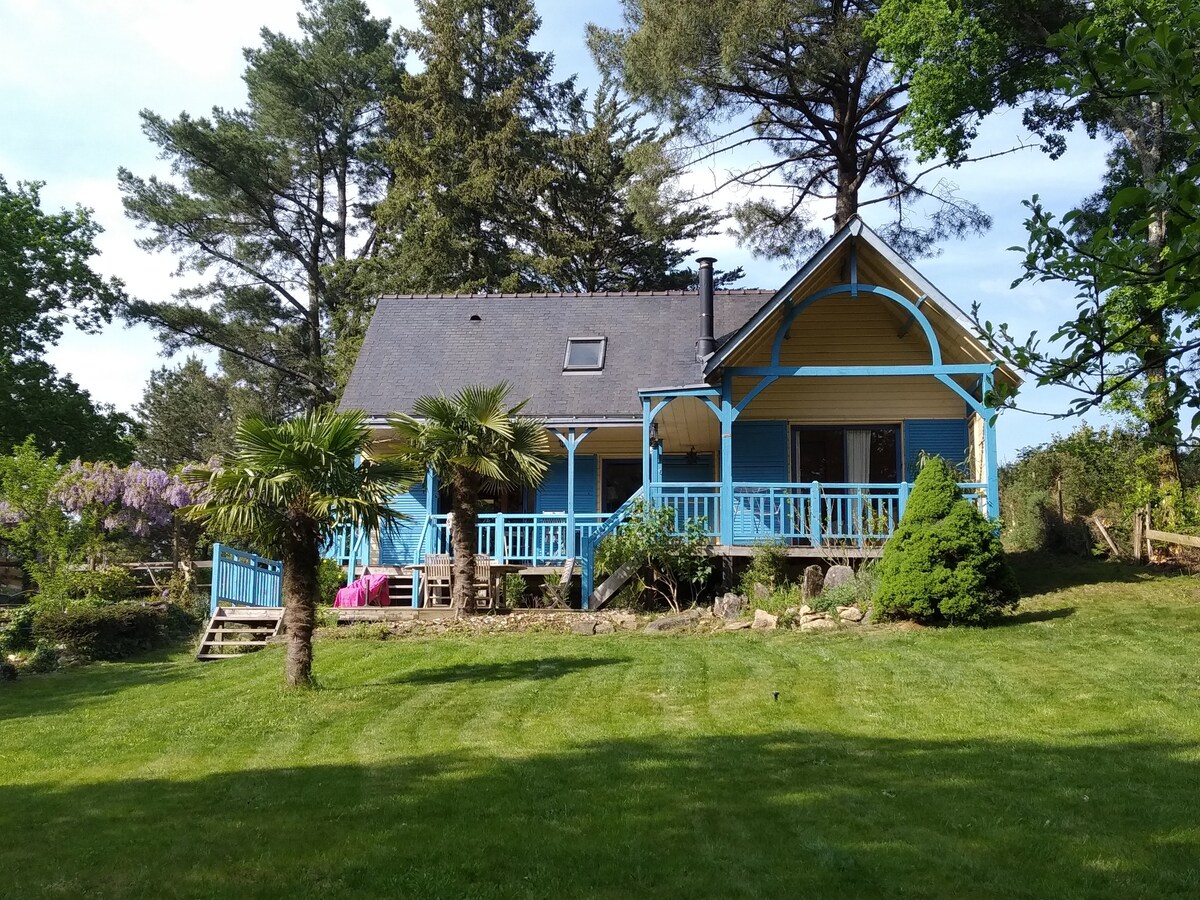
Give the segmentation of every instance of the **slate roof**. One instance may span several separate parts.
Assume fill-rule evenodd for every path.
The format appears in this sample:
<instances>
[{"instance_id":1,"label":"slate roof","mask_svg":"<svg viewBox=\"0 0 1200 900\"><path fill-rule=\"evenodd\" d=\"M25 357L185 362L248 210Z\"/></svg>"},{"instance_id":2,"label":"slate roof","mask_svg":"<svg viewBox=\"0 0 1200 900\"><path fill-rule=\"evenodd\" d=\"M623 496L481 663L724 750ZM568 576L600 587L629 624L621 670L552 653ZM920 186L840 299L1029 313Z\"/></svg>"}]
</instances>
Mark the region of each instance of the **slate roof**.
<instances>
[{"instance_id":1,"label":"slate roof","mask_svg":"<svg viewBox=\"0 0 1200 900\"><path fill-rule=\"evenodd\" d=\"M700 300L695 292L381 296L341 403L342 409L361 408L373 417L410 409L416 397L442 392L449 394L466 384L512 382L514 400L530 397L526 413L553 419L641 418L638 388L693 384L702 381L702 366L695 358L700 329ZM774 290L716 291L714 307L718 343L735 331L775 294ZM563 372L568 337L608 337L603 371Z\"/></svg>"}]
</instances>

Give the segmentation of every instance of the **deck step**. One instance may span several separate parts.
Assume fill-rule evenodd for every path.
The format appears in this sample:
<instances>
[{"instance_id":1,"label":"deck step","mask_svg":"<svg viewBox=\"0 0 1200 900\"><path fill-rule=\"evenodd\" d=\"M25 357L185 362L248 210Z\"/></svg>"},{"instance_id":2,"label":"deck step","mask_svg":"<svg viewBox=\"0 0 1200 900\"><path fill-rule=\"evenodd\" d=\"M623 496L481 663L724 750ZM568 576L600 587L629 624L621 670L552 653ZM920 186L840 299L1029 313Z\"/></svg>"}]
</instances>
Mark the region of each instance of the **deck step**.
<instances>
[{"instance_id":1,"label":"deck step","mask_svg":"<svg viewBox=\"0 0 1200 900\"><path fill-rule=\"evenodd\" d=\"M260 649L266 646L271 638L279 634L283 627L283 609L276 607L218 607L210 620L196 653L196 659L201 661L235 658L247 651ZM213 651L237 647L239 652L226 653Z\"/></svg>"}]
</instances>

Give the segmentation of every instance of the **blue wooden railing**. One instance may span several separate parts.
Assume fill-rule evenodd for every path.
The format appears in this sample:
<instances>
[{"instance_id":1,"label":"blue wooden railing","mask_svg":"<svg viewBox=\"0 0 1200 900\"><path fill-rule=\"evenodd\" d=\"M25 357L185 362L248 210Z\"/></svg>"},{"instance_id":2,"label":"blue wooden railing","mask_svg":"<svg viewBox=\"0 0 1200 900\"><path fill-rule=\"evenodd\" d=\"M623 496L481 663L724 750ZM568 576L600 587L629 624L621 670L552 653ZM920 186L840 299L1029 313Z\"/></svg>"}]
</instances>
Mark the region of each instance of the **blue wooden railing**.
<instances>
[{"instance_id":1,"label":"blue wooden railing","mask_svg":"<svg viewBox=\"0 0 1200 900\"><path fill-rule=\"evenodd\" d=\"M488 513L477 516L477 531L476 552L490 557L502 563L522 563L532 566L560 564L565 560L567 549L566 513L513 514L509 513ZM608 516L601 513L575 513L576 541L577 547L599 528ZM447 515L432 516L434 529L432 548L426 552L452 553Z\"/></svg>"},{"instance_id":2,"label":"blue wooden railing","mask_svg":"<svg viewBox=\"0 0 1200 900\"><path fill-rule=\"evenodd\" d=\"M282 563L218 543L214 545L210 611L211 616L222 603L238 606L263 607L278 607L282 605Z\"/></svg>"},{"instance_id":3,"label":"blue wooden railing","mask_svg":"<svg viewBox=\"0 0 1200 900\"><path fill-rule=\"evenodd\" d=\"M620 525L627 520L634 505L644 497L644 489L640 488L596 528L584 536L580 543L581 585L582 609L588 609L589 599L594 590L595 569L595 552L598 545L605 537L615 532Z\"/></svg>"}]
</instances>

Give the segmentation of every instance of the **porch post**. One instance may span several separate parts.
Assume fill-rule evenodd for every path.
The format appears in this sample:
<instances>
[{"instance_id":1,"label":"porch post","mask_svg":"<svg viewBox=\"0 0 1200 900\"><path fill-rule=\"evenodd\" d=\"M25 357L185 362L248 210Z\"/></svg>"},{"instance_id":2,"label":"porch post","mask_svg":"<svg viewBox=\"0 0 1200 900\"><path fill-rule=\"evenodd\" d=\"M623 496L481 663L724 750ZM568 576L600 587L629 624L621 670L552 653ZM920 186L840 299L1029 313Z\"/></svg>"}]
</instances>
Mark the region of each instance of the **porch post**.
<instances>
[{"instance_id":1,"label":"porch post","mask_svg":"<svg viewBox=\"0 0 1200 900\"><path fill-rule=\"evenodd\" d=\"M643 489L648 491L648 486L652 481L650 440L651 418L651 398L642 398L643 413L642 446Z\"/></svg>"},{"instance_id":2,"label":"porch post","mask_svg":"<svg viewBox=\"0 0 1200 900\"><path fill-rule=\"evenodd\" d=\"M990 520L997 521L1000 516L998 489L998 456L996 442L996 429L995 425L996 411L992 406L990 400L993 390L994 370L983 376L982 384L983 418L984 430L987 492L987 515Z\"/></svg>"},{"instance_id":3,"label":"porch post","mask_svg":"<svg viewBox=\"0 0 1200 900\"><path fill-rule=\"evenodd\" d=\"M566 558L575 558L575 466L577 441L575 428L570 428L565 442L567 453L567 492L566 523Z\"/></svg>"},{"instance_id":4,"label":"porch post","mask_svg":"<svg viewBox=\"0 0 1200 900\"><path fill-rule=\"evenodd\" d=\"M733 514L732 428L736 413L732 400L732 375L726 370L722 375L720 417L721 463L720 508L719 516L720 524L720 543L725 546L732 546L734 541Z\"/></svg>"}]
</instances>

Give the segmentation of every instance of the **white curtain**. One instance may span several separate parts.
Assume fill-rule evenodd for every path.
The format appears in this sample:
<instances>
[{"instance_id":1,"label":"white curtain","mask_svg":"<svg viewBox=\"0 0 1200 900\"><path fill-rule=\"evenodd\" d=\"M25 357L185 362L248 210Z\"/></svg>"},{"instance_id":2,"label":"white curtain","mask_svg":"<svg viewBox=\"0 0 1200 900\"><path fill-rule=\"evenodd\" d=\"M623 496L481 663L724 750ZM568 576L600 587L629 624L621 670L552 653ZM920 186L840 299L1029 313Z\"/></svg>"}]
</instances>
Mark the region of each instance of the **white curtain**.
<instances>
[{"instance_id":1,"label":"white curtain","mask_svg":"<svg viewBox=\"0 0 1200 900\"><path fill-rule=\"evenodd\" d=\"M848 479L850 483L858 484L869 483L870 479L871 431L851 429L846 431L847 465Z\"/></svg>"}]
</instances>

